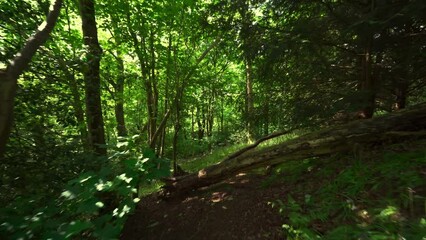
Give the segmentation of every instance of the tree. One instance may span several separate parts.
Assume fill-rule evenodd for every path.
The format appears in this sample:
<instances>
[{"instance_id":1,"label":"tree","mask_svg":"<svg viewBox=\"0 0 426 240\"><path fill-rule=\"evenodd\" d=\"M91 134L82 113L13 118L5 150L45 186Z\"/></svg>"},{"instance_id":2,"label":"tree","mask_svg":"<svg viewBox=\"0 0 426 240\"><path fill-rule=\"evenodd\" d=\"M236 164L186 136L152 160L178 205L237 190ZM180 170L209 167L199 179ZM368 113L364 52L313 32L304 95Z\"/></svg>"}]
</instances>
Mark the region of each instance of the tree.
<instances>
[{"instance_id":1,"label":"tree","mask_svg":"<svg viewBox=\"0 0 426 240\"><path fill-rule=\"evenodd\" d=\"M246 91L245 108L246 124L249 142L253 142L255 138L254 127L255 114L254 110L253 81L253 64L255 57L255 53L256 49L254 47L254 27L252 23L254 19L253 18L253 13L248 10L252 7L251 5L251 1L247 1L243 0L238 5L238 11L241 17L241 28L239 36L240 40L242 43L242 51L243 59L245 67L245 81L246 85L245 89Z\"/></svg>"},{"instance_id":2,"label":"tree","mask_svg":"<svg viewBox=\"0 0 426 240\"><path fill-rule=\"evenodd\" d=\"M0 144L0 159L4 155L6 144L8 140L13 120L13 114L14 100L17 88L17 82L19 77L25 70L31 61L32 58L35 54L39 47L45 43L53 29L59 16L63 0L56 0L52 6L52 8L47 17L45 23L41 24L39 28L32 37L28 39L21 51L17 54L13 61L4 69L0 69Z\"/></svg>"},{"instance_id":3,"label":"tree","mask_svg":"<svg viewBox=\"0 0 426 240\"><path fill-rule=\"evenodd\" d=\"M102 49L99 44L95 16L95 2L92 0L80 0L79 3L82 22L82 26L84 41L87 48L86 59L86 66L84 69L85 89L86 97L86 114L89 137L89 144L94 152L100 155L106 155L107 151L105 144L105 135L101 101L100 82L100 63L102 55Z\"/></svg>"}]
</instances>

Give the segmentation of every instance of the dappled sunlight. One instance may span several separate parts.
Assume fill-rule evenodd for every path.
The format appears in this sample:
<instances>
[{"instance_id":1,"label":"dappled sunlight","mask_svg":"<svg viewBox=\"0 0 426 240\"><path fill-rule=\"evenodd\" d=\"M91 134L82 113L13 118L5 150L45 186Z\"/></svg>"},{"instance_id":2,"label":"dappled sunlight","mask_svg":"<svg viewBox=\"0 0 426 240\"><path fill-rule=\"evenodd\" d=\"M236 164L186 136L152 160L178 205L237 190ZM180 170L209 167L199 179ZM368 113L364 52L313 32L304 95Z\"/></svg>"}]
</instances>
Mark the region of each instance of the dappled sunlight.
<instances>
[{"instance_id":1,"label":"dappled sunlight","mask_svg":"<svg viewBox=\"0 0 426 240\"><path fill-rule=\"evenodd\" d=\"M131 211L132 207L128 206L129 205L124 205L121 209L117 208L115 208L112 215L118 217L118 218L122 218Z\"/></svg>"},{"instance_id":2,"label":"dappled sunlight","mask_svg":"<svg viewBox=\"0 0 426 240\"><path fill-rule=\"evenodd\" d=\"M357 211L356 215L362 220L362 223L365 227L367 224L371 224L372 220L370 214L367 210L364 209L362 210Z\"/></svg>"},{"instance_id":3,"label":"dappled sunlight","mask_svg":"<svg viewBox=\"0 0 426 240\"><path fill-rule=\"evenodd\" d=\"M61 197L63 197L69 200L71 200L75 198L76 196L75 194L68 190L65 191L61 193Z\"/></svg>"},{"instance_id":4,"label":"dappled sunlight","mask_svg":"<svg viewBox=\"0 0 426 240\"><path fill-rule=\"evenodd\" d=\"M183 200L182 203L188 203L192 201L200 200L204 200L204 198L200 198L197 196L193 196L195 197L188 197Z\"/></svg>"},{"instance_id":5,"label":"dappled sunlight","mask_svg":"<svg viewBox=\"0 0 426 240\"><path fill-rule=\"evenodd\" d=\"M203 170L198 171L198 177L201 178L206 177L207 173L205 170L206 169L201 169Z\"/></svg>"},{"instance_id":6,"label":"dappled sunlight","mask_svg":"<svg viewBox=\"0 0 426 240\"><path fill-rule=\"evenodd\" d=\"M247 173L239 173L235 175L235 178L231 178L231 179L227 181L227 183L232 185L237 184L245 184L250 182L250 178L248 177Z\"/></svg>"},{"instance_id":7,"label":"dappled sunlight","mask_svg":"<svg viewBox=\"0 0 426 240\"><path fill-rule=\"evenodd\" d=\"M212 193L210 201L213 203L217 203L222 202L226 200L233 200L233 197L226 192L216 192Z\"/></svg>"}]
</instances>

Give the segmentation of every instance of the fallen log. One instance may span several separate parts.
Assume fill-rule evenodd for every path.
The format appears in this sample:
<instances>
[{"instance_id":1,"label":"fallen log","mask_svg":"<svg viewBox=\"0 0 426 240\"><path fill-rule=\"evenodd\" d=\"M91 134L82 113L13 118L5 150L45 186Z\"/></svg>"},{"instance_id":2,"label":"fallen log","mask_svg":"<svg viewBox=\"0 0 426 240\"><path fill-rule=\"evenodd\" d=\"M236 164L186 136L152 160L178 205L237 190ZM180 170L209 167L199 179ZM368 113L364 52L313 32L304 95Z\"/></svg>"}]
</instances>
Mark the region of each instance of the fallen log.
<instances>
[{"instance_id":1,"label":"fallen log","mask_svg":"<svg viewBox=\"0 0 426 240\"><path fill-rule=\"evenodd\" d=\"M426 103L422 103L411 108L370 119L354 121L344 125L335 126L322 130L304 135L300 137L290 140L278 145L258 150L252 150L237 154L232 159L228 158L224 161L201 170L195 173L179 177L166 179L164 188L165 194L183 193L213 184L229 178L240 172L261 167L278 164L290 160L295 160L327 155L335 153L354 150L360 146L385 142L392 142L411 137L425 137L424 131L426 128Z\"/></svg>"}]
</instances>

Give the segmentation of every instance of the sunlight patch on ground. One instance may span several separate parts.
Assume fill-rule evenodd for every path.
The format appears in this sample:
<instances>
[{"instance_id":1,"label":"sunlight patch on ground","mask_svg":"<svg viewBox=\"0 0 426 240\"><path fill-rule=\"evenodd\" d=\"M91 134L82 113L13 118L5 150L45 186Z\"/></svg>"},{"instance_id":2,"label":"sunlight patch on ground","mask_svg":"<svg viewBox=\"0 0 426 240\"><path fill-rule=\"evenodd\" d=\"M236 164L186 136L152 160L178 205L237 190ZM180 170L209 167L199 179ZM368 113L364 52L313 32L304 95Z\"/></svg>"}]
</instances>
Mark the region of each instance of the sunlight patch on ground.
<instances>
[{"instance_id":1,"label":"sunlight patch on ground","mask_svg":"<svg viewBox=\"0 0 426 240\"><path fill-rule=\"evenodd\" d=\"M233 199L232 196L231 196L226 192L214 192L213 194L212 192L211 202L216 203L222 202L226 200L231 200Z\"/></svg>"}]
</instances>

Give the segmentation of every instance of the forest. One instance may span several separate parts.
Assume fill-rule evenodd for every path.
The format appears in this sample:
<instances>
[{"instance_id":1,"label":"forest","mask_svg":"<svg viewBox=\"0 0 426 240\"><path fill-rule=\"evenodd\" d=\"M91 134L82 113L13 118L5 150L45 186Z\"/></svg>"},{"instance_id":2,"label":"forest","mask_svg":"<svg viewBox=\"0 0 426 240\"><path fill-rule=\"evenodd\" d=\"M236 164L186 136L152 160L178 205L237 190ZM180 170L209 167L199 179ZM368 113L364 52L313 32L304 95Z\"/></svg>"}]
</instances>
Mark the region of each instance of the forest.
<instances>
[{"instance_id":1,"label":"forest","mask_svg":"<svg viewBox=\"0 0 426 240\"><path fill-rule=\"evenodd\" d=\"M422 0L54 0L0 0L0 239L367 239L426 239L426 1Z\"/></svg>"}]
</instances>

